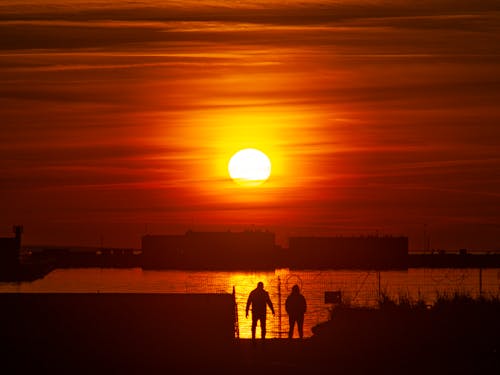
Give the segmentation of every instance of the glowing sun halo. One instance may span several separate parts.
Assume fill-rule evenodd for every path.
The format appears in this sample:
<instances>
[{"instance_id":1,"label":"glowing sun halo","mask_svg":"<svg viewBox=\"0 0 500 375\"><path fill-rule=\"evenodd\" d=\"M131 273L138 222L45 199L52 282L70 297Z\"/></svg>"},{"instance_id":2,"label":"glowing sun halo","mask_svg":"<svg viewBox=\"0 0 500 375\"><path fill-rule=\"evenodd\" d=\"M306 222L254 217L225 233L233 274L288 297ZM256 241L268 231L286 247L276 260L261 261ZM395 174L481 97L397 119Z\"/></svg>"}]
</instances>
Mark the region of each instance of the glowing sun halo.
<instances>
[{"instance_id":1,"label":"glowing sun halo","mask_svg":"<svg viewBox=\"0 0 500 375\"><path fill-rule=\"evenodd\" d=\"M231 158L228 165L229 176L238 184L244 186L257 186L263 183L269 178L271 171L271 163L269 158L264 153L259 150L251 148L243 149L234 154Z\"/></svg>"}]
</instances>

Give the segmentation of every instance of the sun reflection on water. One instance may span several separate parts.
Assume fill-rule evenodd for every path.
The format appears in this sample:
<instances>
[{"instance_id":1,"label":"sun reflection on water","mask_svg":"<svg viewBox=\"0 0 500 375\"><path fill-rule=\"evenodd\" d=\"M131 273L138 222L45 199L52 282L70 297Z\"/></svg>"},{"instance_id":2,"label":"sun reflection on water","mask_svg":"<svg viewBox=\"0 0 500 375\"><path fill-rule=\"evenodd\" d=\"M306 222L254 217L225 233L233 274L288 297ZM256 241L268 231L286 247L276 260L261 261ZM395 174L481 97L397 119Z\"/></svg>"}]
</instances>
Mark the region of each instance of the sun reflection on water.
<instances>
[{"instance_id":1,"label":"sun reflection on water","mask_svg":"<svg viewBox=\"0 0 500 375\"><path fill-rule=\"evenodd\" d=\"M294 284L298 284L307 301L308 306L304 324L304 337L310 337L314 326L329 319L331 305L324 303L324 291L340 290L344 301L355 306L377 306L379 273L375 271L351 270L305 270L301 271L284 269L256 272L204 271L145 271L139 268L129 269L109 269L89 268L87 269L57 269L44 278L33 282L11 283L0 283L0 292L33 292L37 293L58 292L81 293L105 293L110 292L129 293L231 293L235 287L238 315L240 338L251 338L251 317L245 318L245 306L249 293L262 281L272 300L276 313L274 318L269 310L267 317L267 338L287 337L288 319L284 307L284 302ZM410 269L406 271L380 271L380 289L391 296L406 296L413 299L421 298L430 305L437 296L437 292L445 293L463 292L477 297L479 293L479 269ZM500 288L500 269L483 269L482 274L482 282L483 296L498 295ZM257 339L261 330L257 327Z\"/></svg>"}]
</instances>

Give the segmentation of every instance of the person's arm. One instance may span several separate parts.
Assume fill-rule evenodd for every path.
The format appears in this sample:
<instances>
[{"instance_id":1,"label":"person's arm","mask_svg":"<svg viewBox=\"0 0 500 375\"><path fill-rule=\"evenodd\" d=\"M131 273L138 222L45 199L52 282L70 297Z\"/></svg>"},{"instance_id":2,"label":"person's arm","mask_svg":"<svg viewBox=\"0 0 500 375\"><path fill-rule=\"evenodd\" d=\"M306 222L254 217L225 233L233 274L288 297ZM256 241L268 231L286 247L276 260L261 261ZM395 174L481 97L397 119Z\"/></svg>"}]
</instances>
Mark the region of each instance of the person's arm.
<instances>
[{"instance_id":1,"label":"person's arm","mask_svg":"<svg viewBox=\"0 0 500 375\"><path fill-rule=\"evenodd\" d=\"M267 300L266 301L269 306L271 310L273 315L275 315L275 311L274 310L272 301L270 300L269 293L267 293L267 298L266 298Z\"/></svg>"}]
</instances>

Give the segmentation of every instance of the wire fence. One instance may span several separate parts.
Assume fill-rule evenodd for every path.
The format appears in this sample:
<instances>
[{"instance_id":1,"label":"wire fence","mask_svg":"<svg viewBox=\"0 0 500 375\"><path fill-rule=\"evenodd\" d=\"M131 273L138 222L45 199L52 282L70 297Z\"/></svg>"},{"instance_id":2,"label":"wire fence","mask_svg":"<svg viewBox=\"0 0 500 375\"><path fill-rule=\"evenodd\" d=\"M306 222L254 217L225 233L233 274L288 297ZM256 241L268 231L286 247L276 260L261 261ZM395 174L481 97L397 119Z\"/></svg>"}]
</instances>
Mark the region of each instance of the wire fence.
<instances>
[{"instance_id":1,"label":"wire fence","mask_svg":"<svg viewBox=\"0 0 500 375\"><path fill-rule=\"evenodd\" d=\"M381 294L397 299L421 300L430 305L441 295L464 294L472 296L496 297L500 296L500 269L429 269L421 268L398 271L332 270L321 271L311 270L298 271L283 269L267 272L159 271L145 271L141 269L57 269L42 279L29 283L0 283L0 292L121 292L152 293L234 293L237 307L239 335L243 338L251 338L251 317L245 317L245 308L249 294L261 280L271 297L277 316L267 315L267 337L276 338L288 336L288 318L284 307L284 303L293 286L297 284L306 299L308 307L304 323L304 337L311 336L313 326L330 319L332 304L325 304L325 291L341 291L343 303L355 306L377 306ZM256 336L261 336L259 327Z\"/></svg>"}]
</instances>

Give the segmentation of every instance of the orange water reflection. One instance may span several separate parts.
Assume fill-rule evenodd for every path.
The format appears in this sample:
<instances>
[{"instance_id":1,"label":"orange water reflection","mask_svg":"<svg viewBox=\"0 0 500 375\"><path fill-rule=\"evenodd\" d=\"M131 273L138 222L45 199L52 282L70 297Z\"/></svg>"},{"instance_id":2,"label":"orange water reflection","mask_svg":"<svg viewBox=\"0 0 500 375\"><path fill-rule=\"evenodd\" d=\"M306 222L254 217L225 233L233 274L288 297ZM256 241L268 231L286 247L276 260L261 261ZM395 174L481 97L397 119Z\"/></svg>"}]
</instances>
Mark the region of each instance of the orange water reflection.
<instances>
[{"instance_id":1,"label":"orange water reflection","mask_svg":"<svg viewBox=\"0 0 500 375\"><path fill-rule=\"evenodd\" d=\"M309 338L312 334L312 327L328 319L331 306L324 304L324 292L330 290L342 290L344 301L359 306L375 306L379 290L379 273L374 271L343 270L339 271L295 271L284 269L271 272L147 271L139 269L57 269L43 279L30 283L0 283L0 292L104 292L169 293L231 293L234 285L236 292L240 337L245 338L251 337L250 327L251 318L245 319L245 306L248 295L256 286L259 281L263 282L275 306L276 316L268 315L268 338L285 337L288 330L288 320L284 307L284 302L294 284L299 284L308 304L308 310L305 317L304 328L304 335ZM383 291L394 297L407 296L414 299L421 298L430 304L438 293L447 293L462 292L476 297L479 293L479 269L411 269L407 271L385 271L380 273L380 286ZM482 289L485 296L500 296L500 269L488 269L482 271ZM259 328L256 337L261 337Z\"/></svg>"}]
</instances>

